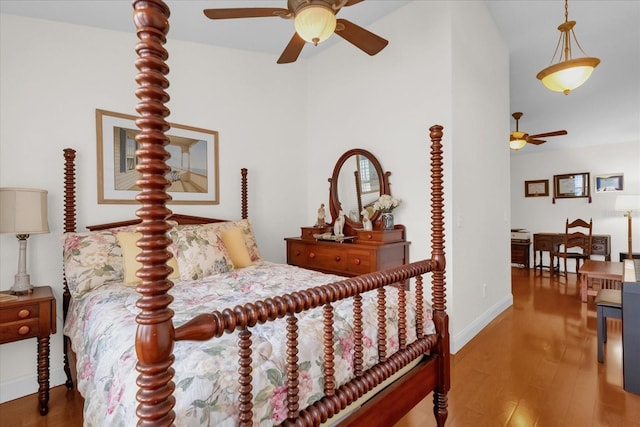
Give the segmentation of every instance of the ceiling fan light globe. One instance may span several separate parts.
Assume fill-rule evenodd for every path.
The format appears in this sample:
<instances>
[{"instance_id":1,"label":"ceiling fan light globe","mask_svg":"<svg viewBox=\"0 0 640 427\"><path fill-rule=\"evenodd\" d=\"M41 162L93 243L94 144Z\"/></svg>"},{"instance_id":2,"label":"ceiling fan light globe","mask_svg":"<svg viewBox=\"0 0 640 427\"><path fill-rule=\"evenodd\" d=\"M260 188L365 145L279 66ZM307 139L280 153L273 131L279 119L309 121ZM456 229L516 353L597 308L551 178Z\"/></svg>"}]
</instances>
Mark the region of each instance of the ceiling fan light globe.
<instances>
[{"instance_id":1,"label":"ceiling fan light globe","mask_svg":"<svg viewBox=\"0 0 640 427\"><path fill-rule=\"evenodd\" d=\"M329 38L334 33L336 26L336 18L334 13L331 9L321 5L310 5L303 8L297 12L294 22L295 30L302 39L315 45Z\"/></svg>"},{"instance_id":2,"label":"ceiling fan light globe","mask_svg":"<svg viewBox=\"0 0 640 427\"><path fill-rule=\"evenodd\" d=\"M516 151L522 149L526 144L526 140L522 139L514 139L509 142L510 149L511 149Z\"/></svg>"},{"instance_id":3,"label":"ceiling fan light globe","mask_svg":"<svg viewBox=\"0 0 640 427\"><path fill-rule=\"evenodd\" d=\"M556 92L562 92L566 95L572 90L579 87L587 81L595 68L600 62L599 58L585 57L561 62L550 66L539 72L537 77L547 89Z\"/></svg>"}]
</instances>

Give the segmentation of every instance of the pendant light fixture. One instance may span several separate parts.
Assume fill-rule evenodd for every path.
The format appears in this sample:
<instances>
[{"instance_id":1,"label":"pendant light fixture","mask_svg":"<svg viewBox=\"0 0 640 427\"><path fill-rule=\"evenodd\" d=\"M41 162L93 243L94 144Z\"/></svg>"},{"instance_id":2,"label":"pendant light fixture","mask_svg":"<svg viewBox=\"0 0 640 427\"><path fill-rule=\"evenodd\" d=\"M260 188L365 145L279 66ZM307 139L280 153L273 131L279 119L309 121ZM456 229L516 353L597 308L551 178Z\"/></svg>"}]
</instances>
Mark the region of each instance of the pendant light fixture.
<instances>
[{"instance_id":1,"label":"pendant light fixture","mask_svg":"<svg viewBox=\"0 0 640 427\"><path fill-rule=\"evenodd\" d=\"M565 22L558 26L558 29L561 33L557 46L552 59L552 63L562 45L558 63L553 64L539 72L536 77L541 80L544 86L548 89L555 92L563 92L566 96L574 89L582 85L590 76L595 68L600 62L599 58L591 57L587 57L577 40L573 28L577 21L568 21L568 0L565 0ZM585 57L573 59L572 54L571 37L572 35L578 47Z\"/></svg>"}]
</instances>

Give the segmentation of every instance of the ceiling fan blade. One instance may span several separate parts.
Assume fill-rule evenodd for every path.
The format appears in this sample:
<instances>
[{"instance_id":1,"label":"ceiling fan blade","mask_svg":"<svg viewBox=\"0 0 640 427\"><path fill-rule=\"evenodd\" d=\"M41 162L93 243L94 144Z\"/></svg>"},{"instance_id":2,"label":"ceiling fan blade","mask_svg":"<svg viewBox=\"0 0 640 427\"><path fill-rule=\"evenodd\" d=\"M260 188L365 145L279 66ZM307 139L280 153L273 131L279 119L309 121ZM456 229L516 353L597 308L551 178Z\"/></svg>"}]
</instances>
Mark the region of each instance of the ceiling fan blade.
<instances>
[{"instance_id":1,"label":"ceiling fan blade","mask_svg":"<svg viewBox=\"0 0 640 427\"><path fill-rule=\"evenodd\" d=\"M337 19L338 25L335 32L338 35L371 56L375 55L387 46L388 42L387 40L345 19Z\"/></svg>"},{"instance_id":2,"label":"ceiling fan blade","mask_svg":"<svg viewBox=\"0 0 640 427\"><path fill-rule=\"evenodd\" d=\"M206 9L203 11L206 16L211 19L226 19L241 18L264 17L280 16L283 17L291 13L288 9L278 8L222 8L220 9Z\"/></svg>"},{"instance_id":3,"label":"ceiling fan blade","mask_svg":"<svg viewBox=\"0 0 640 427\"><path fill-rule=\"evenodd\" d=\"M349 0L342 6L345 7L352 6L361 2L365 0Z\"/></svg>"},{"instance_id":4,"label":"ceiling fan blade","mask_svg":"<svg viewBox=\"0 0 640 427\"><path fill-rule=\"evenodd\" d=\"M302 50L306 42L295 32L292 37L288 44L277 61L278 64L291 63L296 61Z\"/></svg>"},{"instance_id":5,"label":"ceiling fan blade","mask_svg":"<svg viewBox=\"0 0 640 427\"><path fill-rule=\"evenodd\" d=\"M527 139L527 143L534 144L534 145L538 145L542 144L546 142L545 140L535 139Z\"/></svg>"},{"instance_id":6,"label":"ceiling fan blade","mask_svg":"<svg viewBox=\"0 0 640 427\"><path fill-rule=\"evenodd\" d=\"M560 130L558 131L550 132L531 135L530 134L530 138L541 138L555 136L567 135L567 131L565 130Z\"/></svg>"}]
</instances>

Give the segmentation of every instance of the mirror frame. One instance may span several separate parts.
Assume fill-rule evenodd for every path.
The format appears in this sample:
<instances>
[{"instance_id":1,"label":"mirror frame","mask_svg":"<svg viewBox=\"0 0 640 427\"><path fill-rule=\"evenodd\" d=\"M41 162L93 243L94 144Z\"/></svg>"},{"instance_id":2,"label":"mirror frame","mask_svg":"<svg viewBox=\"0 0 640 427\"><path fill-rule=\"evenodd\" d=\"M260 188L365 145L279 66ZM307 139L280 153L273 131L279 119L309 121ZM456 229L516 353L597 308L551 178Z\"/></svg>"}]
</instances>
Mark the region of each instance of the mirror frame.
<instances>
[{"instance_id":1,"label":"mirror frame","mask_svg":"<svg viewBox=\"0 0 640 427\"><path fill-rule=\"evenodd\" d=\"M342 167L350 157L360 155L368 158L379 176L380 186L379 194L391 194L389 180L390 172L384 172L380 163L376 157L370 152L361 148L356 148L347 151L339 158L334 168L331 178L329 178L330 186L329 208L333 223L338 216L341 209L341 203L338 194L338 180L340 173ZM345 214L345 234L354 235L356 229L364 228L362 223L353 221ZM371 219L375 229L376 220L380 217L380 212L375 212Z\"/></svg>"}]
</instances>

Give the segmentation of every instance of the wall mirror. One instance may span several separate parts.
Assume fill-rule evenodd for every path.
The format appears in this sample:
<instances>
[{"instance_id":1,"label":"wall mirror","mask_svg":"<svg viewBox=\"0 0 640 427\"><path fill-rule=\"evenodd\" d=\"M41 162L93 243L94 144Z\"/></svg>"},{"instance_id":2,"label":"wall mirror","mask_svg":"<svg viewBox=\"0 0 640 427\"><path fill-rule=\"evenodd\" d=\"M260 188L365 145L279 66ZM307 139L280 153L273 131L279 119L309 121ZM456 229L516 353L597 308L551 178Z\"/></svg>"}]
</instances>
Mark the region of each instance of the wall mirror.
<instances>
[{"instance_id":1,"label":"wall mirror","mask_svg":"<svg viewBox=\"0 0 640 427\"><path fill-rule=\"evenodd\" d=\"M590 196L589 173L578 173L574 174L554 175L554 198L571 198L588 197Z\"/></svg>"},{"instance_id":2,"label":"wall mirror","mask_svg":"<svg viewBox=\"0 0 640 427\"><path fill-rule=\"evenodd\" d=\"M389 172L384 173L377 158L369 152L363 149L353 149L344 153L337 161L330 182L330 211L333 219L337 218L341 209L345 215L345 231L351 231L356 228L362 228L360 211L367 207L371 207L381 194L390 194L388 178ZM372 222L379 216L379 212L375 212L371 218Z\"/></svg>"}]
</instances>

